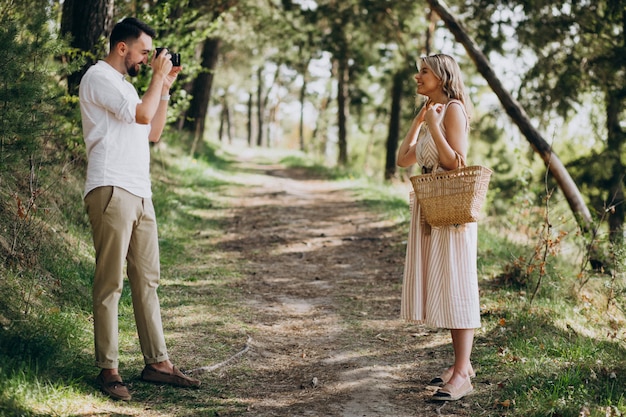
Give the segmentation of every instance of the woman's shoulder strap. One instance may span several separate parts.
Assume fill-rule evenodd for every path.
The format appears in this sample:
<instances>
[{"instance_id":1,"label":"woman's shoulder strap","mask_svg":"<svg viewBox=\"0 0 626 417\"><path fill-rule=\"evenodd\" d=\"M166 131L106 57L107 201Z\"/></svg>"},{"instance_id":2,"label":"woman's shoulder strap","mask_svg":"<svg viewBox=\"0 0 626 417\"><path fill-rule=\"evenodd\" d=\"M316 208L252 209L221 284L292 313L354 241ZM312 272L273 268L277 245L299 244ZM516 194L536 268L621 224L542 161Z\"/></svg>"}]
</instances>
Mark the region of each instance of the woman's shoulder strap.
<instances>
[{"instance_id":1,"label":"woman's shoulder strap","mask_svg":"<svg viewBox=\"0 0 626 417\"><path fill-rule=\"evenodd\" d=\"M464 109L465 107L462 101L458 99L451 99L446 103L446 107L450 105L451 104L455 103L461 105Z\"/></svg>"},{"instance_id":2,"label":"woman's shoulder strap","mask_svg":"<svg viewBox=\"0 0 626 417\"><path fill-rule=\"evenodd\" d=\"M448 110L447 109L450 105L454 103L459 105L466 119L466 128L469 128L469 116L467 112L467 110L463 102L458 99L452 99L447 102L444 109Z\"/></svg>"}]
</instances>

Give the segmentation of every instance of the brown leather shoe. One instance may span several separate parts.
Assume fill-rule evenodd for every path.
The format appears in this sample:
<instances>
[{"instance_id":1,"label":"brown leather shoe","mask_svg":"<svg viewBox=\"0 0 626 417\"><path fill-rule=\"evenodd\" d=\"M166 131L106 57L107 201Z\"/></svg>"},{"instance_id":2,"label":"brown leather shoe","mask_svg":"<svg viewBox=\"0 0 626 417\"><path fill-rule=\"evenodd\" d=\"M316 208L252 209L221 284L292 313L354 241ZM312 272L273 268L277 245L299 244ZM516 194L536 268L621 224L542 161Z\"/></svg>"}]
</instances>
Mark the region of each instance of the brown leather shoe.
<instances>
[{"instance_id":1,"label":"brown leather shoe","mask_svg":"<svg viewBox=\"0 0 626 417\"><path fill-rule=\"evenodd\" d=\"M141 374L142 380L155 383L161 383L181 387L198 387L201 385L201 381L190 377L182 373L177 367L173 366L173 373L168 373L160 371L150 365L146 365Z\"/></svg>"},{"instance_id":2,"label":"brown leather shoe","mask_svg":"<svg viewBox=\"0 0 626 417\"><path fill-rule=\"evenodd\" d=\"M118 400L127 401L131 400L131 396L126 386L119 375L111 375L105 378L101 372L96 379L96 384L100 387L101 391L113 399Z\"/></svg>"}]
</instances>

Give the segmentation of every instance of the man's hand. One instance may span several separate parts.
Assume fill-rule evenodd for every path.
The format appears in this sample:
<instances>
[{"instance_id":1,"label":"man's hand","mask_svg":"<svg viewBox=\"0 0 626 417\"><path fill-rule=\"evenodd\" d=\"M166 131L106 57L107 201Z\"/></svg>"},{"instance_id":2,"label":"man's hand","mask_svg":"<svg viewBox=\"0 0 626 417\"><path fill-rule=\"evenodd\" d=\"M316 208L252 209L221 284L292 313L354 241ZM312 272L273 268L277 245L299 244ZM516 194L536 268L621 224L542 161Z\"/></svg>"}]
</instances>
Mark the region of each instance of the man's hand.
<instances>
[{"instance_id":1,"label":"man's hand","mask_svg":"<svg viewBox=\"0 0 626 417\"><path fill-rule=\"evenodd\" d=\"M156 55L156 51L151 63L152 70L154 75L162 75L165 79L171 73L173 66L169 52L167 49L163 49L159 55Z\"/></svg>"},{"instance_id":2,"label":"man's hand","mask_svg":"<svg viewBox=\"0 0 626 417\"><path fill-rule=\"evenodd\" d=\"M180 73L184 67L181 66L177 67L173 67L164 79L164 88L165 88L169 89L176 79L179 73Z\"/></svg>"}]
</instances>

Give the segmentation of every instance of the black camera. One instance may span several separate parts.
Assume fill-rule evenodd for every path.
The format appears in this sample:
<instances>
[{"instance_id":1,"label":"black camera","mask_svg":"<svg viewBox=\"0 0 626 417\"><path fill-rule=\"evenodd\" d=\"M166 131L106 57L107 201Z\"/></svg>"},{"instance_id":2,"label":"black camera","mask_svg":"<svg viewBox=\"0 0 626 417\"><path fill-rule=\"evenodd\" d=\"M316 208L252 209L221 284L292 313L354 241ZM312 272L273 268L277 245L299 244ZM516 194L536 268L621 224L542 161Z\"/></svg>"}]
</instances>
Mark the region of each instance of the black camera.
<instances>
[{"instance_id":1,"label":"black camera","mask_svg":"<svg viewBox=\"0 0 626 417\"><path fill-rule=\"evenodd\" d=\"M181 66L181 57L179 53L175 53L170 51L169 52L171 56L171 59L173 66L177 67ZM165 47L160 47L156 48L156 55L158 56L164 48Z\"/></svg>"}]
</instances>

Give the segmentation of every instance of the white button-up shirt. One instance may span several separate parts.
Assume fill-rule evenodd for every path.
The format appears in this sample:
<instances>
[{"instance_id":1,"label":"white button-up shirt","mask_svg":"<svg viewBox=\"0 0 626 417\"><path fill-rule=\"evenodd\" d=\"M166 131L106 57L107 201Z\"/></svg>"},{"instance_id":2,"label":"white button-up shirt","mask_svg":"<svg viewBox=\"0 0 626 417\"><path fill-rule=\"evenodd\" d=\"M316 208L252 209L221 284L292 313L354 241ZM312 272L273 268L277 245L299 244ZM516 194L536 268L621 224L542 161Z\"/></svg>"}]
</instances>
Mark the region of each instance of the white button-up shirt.
<instances>
[{"instance_id":1,"label":"white button-up shirt","mask_svg":"<svg viewBox=\"0 0 626 417\"><path fill-rule=\"evenodd\" d=\"M103 186L118 186L140 197L151 198L150 167L150 153L149 138L150 126L136 123L136 109L141 100L134 86L118 71L104 61L100 61L88 69L83 77L79 89L79 96L84 138L88 160L87 175L84 191L85 195L95 188Z\"/></svg>"}]
</instances>

